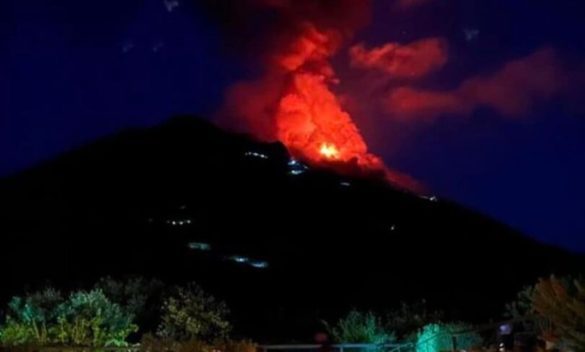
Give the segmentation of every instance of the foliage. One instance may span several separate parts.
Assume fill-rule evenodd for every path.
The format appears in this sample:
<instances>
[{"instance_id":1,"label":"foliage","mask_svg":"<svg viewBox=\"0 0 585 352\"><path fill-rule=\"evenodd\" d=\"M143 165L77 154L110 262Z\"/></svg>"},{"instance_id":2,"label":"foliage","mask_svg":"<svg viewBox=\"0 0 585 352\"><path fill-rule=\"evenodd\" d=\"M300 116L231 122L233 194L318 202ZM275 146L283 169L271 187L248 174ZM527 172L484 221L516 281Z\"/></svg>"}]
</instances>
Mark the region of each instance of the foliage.
<instances>
[{"instance_id":1,"label":"foliage","mask_svg":"<svg viewBox=\"0 0 585 352\"><path fill-rule=\"evenodd\" d=\"M137 330L137 326L133 324L133 316L125 311L118 305L111 302L100 289L87 292L81 291L71 294L68 300L59 305L57 309L58 313L57 324L57 341L61 344L66 344L82 346L125 346L127 337L132 333Z\"/></svg>"},{"instance_id":2,"label":"foliage","mask_svg":"<svg viewBox=\"0 0 585 352\"><path fill-rule=\"evenodd\" d=\"M118 304L126 313L135 317L135 321L140 327L142 331L149 331L157 326L152 323L157 323L160 312L161 298L164 285L160 280L154 279L147 279L140 277L136 277L123 280L116 280L110 277L106 277L101 279L95 284L94 288L100 290L114 303Z\"/></svg>"},{"instance_id":3,"label":"foliage","mask_svg":"<svg viewBox=\"0 0 585 352\"><path fill-rule=\"evenodd\" d=\"M181 287L177 288L176 293L167 298L163 304L162 311L161 323L158 330L158 335L163 338L168 338L180 341L197 340L210 341L225 338L231 330L231 325L227 319L229 311L225 303L217 300L212 296L203 291L200 287L195 284L191 284L185 287Z\"/></svg>"},{"instance_id":4,"label":"foliage","mask_svg":"<svg viewBox=\"0 0 585 352\"><path fill-rule=\"evenodd\" d=\"M140 350L144 352L158 352L162 351L171 352L212 352L216 351L229 352L257 352L257 345L249 341L236 341L228 340L218 343L212 344L199 340L193 340L179 341L168 339L158 339L150 335L145 335L142 340Z\"/></svg>"},{"instance_id":5,"label":"foliage","mask_svg":"<svg viewBox=\"0 0 585 352\"><path fill-rule=\"evenodd\" d=\"M33 328L29 325L18 323L9 318L0 331L0 339L1 345L10 346L14 346L40 343L38 338L35 334Z\"/></svg>"},{"instance_id":6,"label":"foliage","mask_svg":"<svg viewBox=\"0 0 585 352\"><path fill-rule=\"evenodd\" d=\"M418 330L427 324L440 322L444 315L442 311L431 311L427 309L426 301L423 300L413 304L402 303L399 308L392 311L387 314L386 317L385 327L387 331L395 331L400 337L404 337Z\"/></svg>"},{"instance_id":7,"label":"foliage","mask_svg":"<svg viewBox=\"0 0 585 352\"><path fill-rule=\"evenodd\" d=\"M116 304L110 302L102 292L98 290L88 292L80 291L72 294L65 300L60 293L54 290L49 289L23 297L14 297L9 304L9 314L5 323L1 328L1 344L7 346L30 345L42 346L60 344L101 347L102 346L120 346L125 344L125 340L130 333L136 330L136 326L132 322L132 315L126 313Z\"/></svg>"},{"instance_id":8,"label":"foliage","mask_svg":"<svg viewBox=\"0 0 585 352\"><path fill-rule=\"evenodd\" d=\"M525 286L517 295L516 300L505 305L505 317L515 319L520 319L525 318L531 314L532 308L532 297L534 290L534 286Z\"/></svg>"},{"instance_id":9,"label":"foliage","mask_svg":"<svg viewBox=\"0 0 585 352\"><path fill-rule=\"evenodd\" d=\"M387 332L384 328L380 318L375 315L371 312L361 312L356 310L352 310L344 317L339 320L336 325L332 327L328 324L325 324L330 333L337 342L344 343L370 343L381 344L391 342L395 340L395 335L391 332Z\"/></svg>"},{"instance_id":10,"label":"foliage","mask_svg":"<svg viewBox=\"0 0 585 352\"><path fill-rule=\"evenodd\" d=\"M34 293L25 297L13 297L8 306L9 312L5 323L1 329L1 343L7 345L17 345L33 343L38 344L45 344L49 342L51 337L51 324L55 322L57 315L56 308L63 299L61 293L53 289L49 288L42 291Z\"/></svg>"},{"instance_id":11,"label":"foliage","mask_svg":"<svg viewBox=\"0 0 585 352\"><path fill-rule=\"evenodd\" d=\"M470 326L463 324L457 324L451 323L447 324L439 323L425 325L417 335L416 352L431 352L448 351L452 350L453 344L453 337L456 337L457 349L460 350L468 350L474 347L481 346L482 342L483 342L481 336L471 330Z\"/></svg>"},{"instance_id":12,"label":"foliage","mask_svg":"<svg viewBox=\"0 0 585 352\"><path fill-rule=\"evenodd\" d=\"M116 280L110 277L104 277L95 284L94 288L100 290L113 302L117 304L129 313L136 316L142 314L152 297L156 295L162 290L163 284L160 280L154 279L149 280L141 277L136 277L125 280Z\"/></svg>"},{"instance_id":13,"label":"foliage","mask_svg":"<svg viewBox=\"0 0 585 352\"><path fill-rule=\"evenodd\" d=\"M397 337L404 338L410 334L414 335L412 339L416 339L416 332L422 327L430 323L435 323L440 321L443 316L443 312L429 310L426 305L426 301L422 301L411 304L402 303L398 308L388 313L385 320L382 319L370 312L366 313L353 310L333 327L327 324L325 324L330 334L339 342L366 343L386 343L395 341Z\"/></svg>"},{"instance_id":14,"label":"foliage","mask_svg":"<svg viewBox=\"0 0 585 352\"><path fill-rule=\"evenodd\" d=\"M553 276L547 279L542 279L535 285L532 297L532 309L535 314L550 321L556 333L561 339L571 345L578 350L585 350L585 282L581 279L559 279Z\"/></svg>"}]
</instances>

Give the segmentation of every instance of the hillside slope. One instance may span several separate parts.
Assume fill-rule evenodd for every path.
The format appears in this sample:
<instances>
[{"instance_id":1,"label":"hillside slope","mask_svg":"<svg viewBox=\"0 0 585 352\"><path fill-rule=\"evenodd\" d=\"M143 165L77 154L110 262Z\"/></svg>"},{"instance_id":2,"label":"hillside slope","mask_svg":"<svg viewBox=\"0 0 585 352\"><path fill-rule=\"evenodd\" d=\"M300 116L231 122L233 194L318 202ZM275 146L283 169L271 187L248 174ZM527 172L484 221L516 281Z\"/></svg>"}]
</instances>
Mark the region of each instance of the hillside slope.
<instances>
[{"instance_id":1,"label":"hillside slope","mask_svg":"<svg viewBox=\"0 0 585 352\"><path fill-rule=\"evenodd\" d=\"M308 336L318 326L320 319L336 317L351 307L381 309L396 306L400 300L411 301L422 298L452 314L453 318L478 320L496 317L517 289L543 275L566 272L583 267L583 258L540 244L499 223L443 199L430 199L396 189L383 181L351 178L293 162L282 145L258 143L244 136L228 134L203 121L185 116L155 128L131 130L99 141L0 182L0 203L1 261L4 274L2 298L21 291L25 285L37 286L49 281L61 286L72 286L105 275L133 275L156 276L171 282L195 280L230 303L240 332L252 336L277 338Z\"/></svg>"}]
</instances>

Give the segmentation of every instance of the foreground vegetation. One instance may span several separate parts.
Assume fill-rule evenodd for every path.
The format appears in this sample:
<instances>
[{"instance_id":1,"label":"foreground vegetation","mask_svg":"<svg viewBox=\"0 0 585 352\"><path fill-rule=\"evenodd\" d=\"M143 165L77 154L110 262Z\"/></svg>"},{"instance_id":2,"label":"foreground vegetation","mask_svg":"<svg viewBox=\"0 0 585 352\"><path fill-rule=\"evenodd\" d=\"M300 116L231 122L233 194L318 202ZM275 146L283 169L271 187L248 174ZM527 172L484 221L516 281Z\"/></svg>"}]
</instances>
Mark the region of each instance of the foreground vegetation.
<instances>
[{"instance_id":1,"label":"foreground vegetation","mask_svg":"<svg viewBox=\"0 0 585 352\"><path fill-rule=\"evenodd\" d=\"M94 348L131 346L142 351L211 352L251 352L256 350L256 345L247 341L230 340L231 325L228 306L193 283L168 289L159 281L138 278L122 281L104 278L87 290L79 290L66 294L53 288L49 288L10 299L0 326L0 347L4 350L32 351L36 347L56 347L61 346ZM400 343L417 352L434 352L451 350L455 347L459 350L484 350L485 345L494 345L492 325L489 333L465 323L447 321L441 311L429 311L424 301L416 304L402 304L399 308L382 315L371 312L353 310L335 323L322 322L333 343L364 343L380 345ZM535 285L522 289L515 301L507 305L506 311L510 326L521 332L531 332L541 340L541 345L566 350L585 351L585 280L573 278L557 278L553 277L540 279Z\"/></svg>"},{"instance_id":2,"label":"foreground vegetation","mask_svg":"<svg viewBox=\"0 0 585 352\"><path fill-rule=\"evenodd\" d=\"M357 342L381 344L400 342L412 346L412 350L419 352L430 352L459 350L488 351L500 350L503 339L493 339L510 333L500 330L508 328L513 331L532 335L536 338L533 346L524 346L526 351L554 350L559 351L585 351L585 279L569 277L559 278L553 276L539 280L535 285L527 287L520 292L516 300L508 304L505 309L506 322L490 324L480 328L459 322L445 322L444 315L440 312L429 312L420 305L404 305L398 310L391 312L385 317L378 316L372 312L352 311L332 326L327 324L330 334L338 342ZM488 335L490 342L482 337Z\"/></svg>"},{"instance_id":3,"label":"foreground vegetation","mask_svg":"<svg viewBox=\"0 0 585 352\"><path fill-rule=\"evenodd\" d=\"M13 297L9 303L6 315L0 328L0 342L2 346L72 346L95 347L120 347L129 346L131 341L138 341L142 338L147 342L144 346L171 345L196 340L202 348L208 346L210 351L215 344L220 344L241 349L239 345L227 339L232 326L227 319L229 312L225 303L217 300L194 283L179 287L175 287L163 293L163 284L155 280L134 279L125 281L117 281L106 277L89 290L74 291L66 296L56 289L50 288L20 297ZM152 317L159 321L156 326L151 326Z\"/></svg>"}]
</instances>

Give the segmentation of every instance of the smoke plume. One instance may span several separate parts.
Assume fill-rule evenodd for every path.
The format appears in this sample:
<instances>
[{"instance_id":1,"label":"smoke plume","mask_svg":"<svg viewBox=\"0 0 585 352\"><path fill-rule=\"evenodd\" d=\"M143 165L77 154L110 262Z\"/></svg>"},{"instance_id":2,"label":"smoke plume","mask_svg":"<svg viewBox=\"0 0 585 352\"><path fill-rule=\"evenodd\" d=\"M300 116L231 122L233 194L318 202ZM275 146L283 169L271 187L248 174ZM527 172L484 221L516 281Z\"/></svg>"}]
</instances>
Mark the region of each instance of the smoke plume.
<instances>
[{"instance_id":1,"label":"smoke plume","mask_svg":"<svg viewBox=\"0 0 585 352\"><path fill-rule=\"evenodd\" d=\"M477 109L483 107L490 108L505 116L517 116L527 112L535 103L551 98L564 87L566 79L566 74L558 63L554 50L546 48L538 51L526 57L508 63L499 70L489 75L473 77L466 80L457 88L451 91L435 91L418 89L406 86L392 90L385 99L385 106L387 111L397 118L431 118L446 114L468 115Z\"/></svg>"},{"instance_id":2,"label":"smoke plume","mask_svg":"<svg viewBox=\"0 0 585 352\"><path fill-rule=\"evenodd\" d=\"M223 115L234 125L262 139L270 141L277 140L282 142L294 156L315 164L326 165L356 172L380 173L399 183L412 183L408 181L402 182L405 177L394 174L387 169L381 159L369 152L365 141L351 117L342 107L338 98L331 89L338 81L330 60L353 35L357 29L367 23L371 4L365 0L341 0L336 1L316 0L251 0L249 5L271 10L272 15L279 19L270 29L270 37L260 54L265 64L261 77L257 80L238 83L229 89Z\"/></svg>"},{"instance_id":3,"label":"smoke plume","mask_svg":"<svg viewBox=\"0 0 585 352\"><path fill-rule=\"evenodd\" d=\"M444 39L438 38L427 38L408 44L403 45L396 43L390 43L367 50L363 44L354 45L350 50L351 63L353 67L364 69L373 69L381 71L388 74L394 78L420 78L440 69L447 63L447 45Z\"/></svg>"},{"instance_id":4,"label":"smoke plume","mask_svg":"<svg viewBox=\"0 0 585 352\"><path fill-rule=\"evenodd\" d=\"M370 84L353 84L359 92L344 91L345 100L355 102L357 97L365 97L364 101L352 105L369 105L364 110L396 119L416 120L433 118L442 115L467 115L479 108L491 108L502 115L513 116L522 114L537 102L551 98L565 86L565 72L558 63L554 49L542 49L526 57L509 62L494 73L467 78L456 89L441 91L420 88L424 80L449 64L448 40L441 37L429 37L405 44L392 42L376 47L369 47L363 43L351 45L356 32L369 23L371 8L370 0L202 0L220 17L221 23L232 39L229 47L243 57L253 58L260 68L257 78L237 83L228 89L220 118L223 124L251 134L264 141L281 141L295 157L315 165L333 167L342 171L383 175L394 182L415 189L416 182L409 177L389 169L380 158L370 152L367 144L350 114L346 111L332 88L340 82L331 61L338 54L348 48L351 69L376 73L358 78L364 82L371 78ZM397 0L394 4L401 10L425 5L431 0Z\"/></svg>"}]
</instances>

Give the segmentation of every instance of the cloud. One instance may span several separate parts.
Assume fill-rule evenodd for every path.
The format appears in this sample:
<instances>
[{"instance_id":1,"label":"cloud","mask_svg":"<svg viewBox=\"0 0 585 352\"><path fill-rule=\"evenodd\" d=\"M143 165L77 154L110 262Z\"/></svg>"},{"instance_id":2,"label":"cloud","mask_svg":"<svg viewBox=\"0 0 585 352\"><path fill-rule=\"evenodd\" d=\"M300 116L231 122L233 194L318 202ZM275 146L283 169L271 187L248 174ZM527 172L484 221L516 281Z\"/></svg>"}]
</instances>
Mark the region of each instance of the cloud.
<instances>
[{"instance_id":1,"label":"cloud","mask_svg":"<svg viewBox=\"0 0 585 352\"><path fill-rule=\"evenodd\" d=\"M389 74L392 78L411 79L420 78L443 67L447 63L448 57L446 41L441 38L426 38L409 44L389 43L381 46L368 49L362 44L355 45L349 50L352 67L363 69L368 69L377 70Z\"/></svg>"},{"instance_id":2,"label":"cloud","mask_svg":"<svg viewBox=\"0 0 585 352\"><path fill-rule=\"evenodd\" d=\"M554 50L546 47L526 57L507 63L499 70L487 76L477 76L466 80L456 89L449 91L436 91L420 89L409 87L402 87L392 90L386 97L384 103L387 112L391 113L395 118L431 118L446 114L467 115L479 108L484 107L490 108L505 116L517 116L525 113L539 101L551 98L565 86L566 78L566 73L559 63Z\"/></svg>"}]
</instances>

